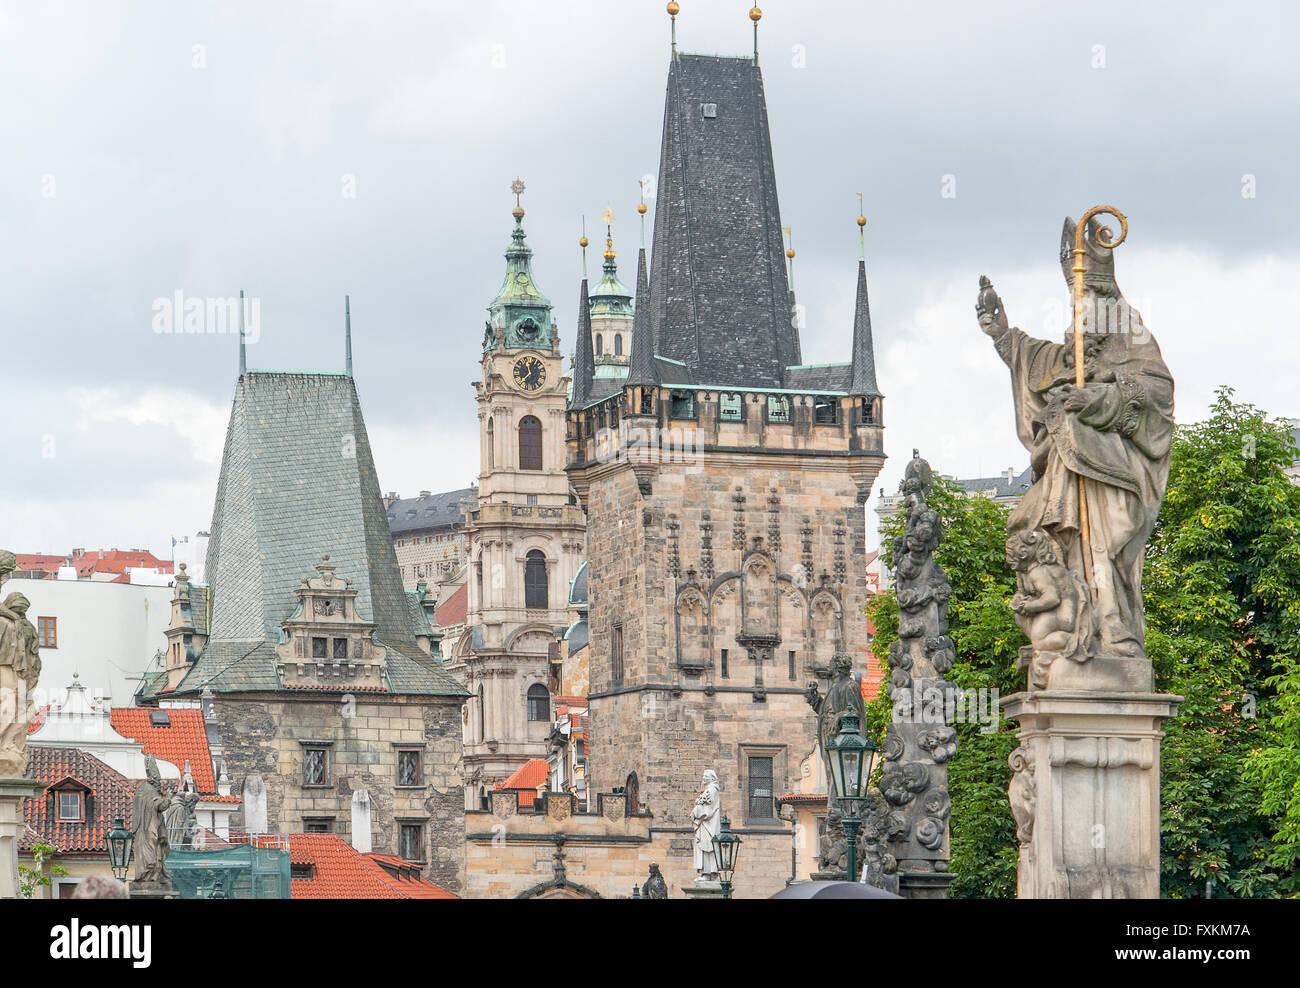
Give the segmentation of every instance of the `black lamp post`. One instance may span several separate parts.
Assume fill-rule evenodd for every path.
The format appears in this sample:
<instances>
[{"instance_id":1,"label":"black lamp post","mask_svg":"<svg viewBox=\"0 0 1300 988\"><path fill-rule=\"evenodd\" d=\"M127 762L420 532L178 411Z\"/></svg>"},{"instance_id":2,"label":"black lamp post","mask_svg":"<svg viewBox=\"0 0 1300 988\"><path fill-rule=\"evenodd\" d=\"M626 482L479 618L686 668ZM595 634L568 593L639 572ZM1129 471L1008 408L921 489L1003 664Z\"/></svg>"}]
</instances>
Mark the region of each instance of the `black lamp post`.
<instances>
[{"instance_id":1,"label":"black lamp post","mask_svg":"<svg viewBox=\"0 0 1300 988\"><path fill-rule=\"evenodd\" d=\"M724 815L721 821L721 828L718 836L715 840L718 860L718 867L724 899L731 899L732 880L739 848L743 840L731 831L729 818Z\"/></svg>"},{"instance_id":2,"label":"black lamp post","mask_svg":"<svg viewBox=\"0 0 1300 988\"><path fill-rule=\"evenodd\" d=\"M878 751L876 744L862 734L856 712L849 711L842 715L840 733L827 744L835 788L839 798L843 825L847 841L847 879L854 882L857 878L857 834L861 824L861 805L866 795L866 790Z\"/></svg>"},{"instance_id":3,"label":"black lamp post","mask_svg":"<svg viewBox=\"0 0 1300 988\"><path fill-rule=\"evenodd\" d=\"M122 814L116 814L113 829L105 836L112 872L119 881L125 881L129 868L133 843L133 834L125 829Z\"/></svg>"}]
</instances>

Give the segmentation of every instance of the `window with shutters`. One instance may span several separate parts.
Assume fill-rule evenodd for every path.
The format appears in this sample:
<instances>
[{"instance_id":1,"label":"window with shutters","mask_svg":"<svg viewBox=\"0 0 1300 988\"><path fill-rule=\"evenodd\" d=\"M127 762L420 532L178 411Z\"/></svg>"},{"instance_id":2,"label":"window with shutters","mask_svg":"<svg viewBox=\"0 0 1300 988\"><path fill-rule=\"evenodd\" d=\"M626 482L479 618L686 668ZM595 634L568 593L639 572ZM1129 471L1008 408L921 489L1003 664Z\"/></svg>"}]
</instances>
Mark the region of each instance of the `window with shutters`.
<instances>
[{"instance_id":1,"label":"window with shutters","mask_svg":"<svg viewBox=\"0 0 1300 988\"><path fill-rule=\"evenodd\" d=\"M525 606L529 609L546 609L549 605L548 582L546 559L543 552L535 549L528 552L525 558Z\"/></svg>"},{"instance_id":2,"label":"window with shutters","mask_svg":"<svg viewBox=\"0 0 1300 988\"><path fill-rule=\"evenodd\" d=\"M540 420L530 415L523 418L519 425L519 465L521 470L539 470L543 469L542 450L542 426Z\"/></svg>"}]
</instances>

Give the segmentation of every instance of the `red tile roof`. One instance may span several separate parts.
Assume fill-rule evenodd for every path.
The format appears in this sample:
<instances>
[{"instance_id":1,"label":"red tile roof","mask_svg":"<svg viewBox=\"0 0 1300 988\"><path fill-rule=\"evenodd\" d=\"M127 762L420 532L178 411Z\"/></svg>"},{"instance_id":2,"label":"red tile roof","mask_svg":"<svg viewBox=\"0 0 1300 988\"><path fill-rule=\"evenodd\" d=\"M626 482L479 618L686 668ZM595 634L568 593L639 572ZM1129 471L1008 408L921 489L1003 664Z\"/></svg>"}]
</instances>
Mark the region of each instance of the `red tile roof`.
<instances>
[{"instance_id":1,"label":"red tile roof","mask_svg":"<svg viewBox=\"0 0 1300 988\"><path fill-rule=\"evenodd\" d=\"M189 763L195 784L200 793L216 793L211 756L201 711L197 708L164 708L170 720L169 726L156 726L151 723L150 715L154 708L123 707L111 709L110 717L111 727L120 734L142 744L144 752L172 763L183 773L186 759Z\"/></svg>"},{"instance_id":2,"label":"red tile roof","mask_svg":"<svg viewBox=\"0 0 1300 988\"><path fill-rule=\"evenodd\" d=\"M417 898L458 898L452 894L418 876L411 878L390 874L375 856L360 853L336 833L297 833L287 835L291 865L311 865L313 873L310 879L291 879L291 899L394 899ZM416 870L411 863L396 857L401 866L393 866L395 871Z\"/></svg>"},{"instance_id":3,"label":"red tile roof","mask_svg":"<svg viewBox=\"0 0 1300 988\"><path fill-rule=\"evenodd\" d=\"M527 761L506 780L495 784L496 789L519 790L518 805L522 807L534 806L537 789L548 782L551 767L546 760L534 758Z\"/></svg>"},{"instance_id":4,"label":"red tile roof","mask_svg":"<svg viewBox=\"0 0 1300 988\"><path fill-rule=\"evenodd\" d=\"M447 627L463 623L466 619L468 596L468 583L462 585L435 609L434 620L439 627Z\"/></svg>"},{"instance_id":5,"label":"red tile roof","mask_svg":"<svg viewBox=\"0 0 1300 988\"><path fill-rule=\"evenodd\" d=\"M778 802L783 803L806 803L816 805L825 805L827 800L827 793L788 793L779 797Z\"/></svg>"},{"instance_id":6,"label":"red tile roof","mask_svg":"<svg viewBox=\"0 0 1300 988\"><path fill-rule=\"evenodd\" d=\"M28 830L20 839L20 850L29 850L33 842L50 844L63 853L97 853L107 855L105 836L112 829L115 815L121 814L127 828L131 828L131 807L137 782L128 779L94 756L76 749L47 747L29 747L29 762L26 777L45 783L46 791L25 802L25 817ZM50 788L67 780L70 788L83 788L83 813L87 819L76 822L58 821L57 816L57 798Z\"/></svg>"},{"instance_id":7,"label":"red tile roof","mask_svg":"<svg viewBox=\"0 0 1300 988\"><path fill-rule=\"evenodd\" d=\"M371 852L369 856L376 861L389 877L390 882L400 891L405 892L410 898L441 899L453 899L459 897L454 894L421 877L418 866L399 857Z\"/></svg>"}]
</instances>

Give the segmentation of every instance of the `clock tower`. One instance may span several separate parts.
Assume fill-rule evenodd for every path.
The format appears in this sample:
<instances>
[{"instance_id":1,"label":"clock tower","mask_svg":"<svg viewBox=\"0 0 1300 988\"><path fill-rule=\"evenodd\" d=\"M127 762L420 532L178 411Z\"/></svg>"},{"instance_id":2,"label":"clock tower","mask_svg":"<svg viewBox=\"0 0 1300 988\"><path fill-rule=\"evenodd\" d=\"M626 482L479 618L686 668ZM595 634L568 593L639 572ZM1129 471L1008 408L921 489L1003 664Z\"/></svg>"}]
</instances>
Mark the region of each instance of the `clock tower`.
<instances>
[{"instance_id":1,"label":"clock tower","mask_svg":"<svg viewBox=\"0 0 1300 988\"><path fill-rule=\"evenodd\" d=\"M467 808L478 808L495 783L504 781L531 758L544 758L553 715L549 656L566 627L569 584L584 559L585 516L571 492L566 472L565 415L568 385L551 305L534 282L519 197L525 186L517 179L511 187L517 198L503 286L488 309L479 380L475 382L481 445L478 497L467 514L469 572L466 630L451 660L462 669L471 696L465 707L464 729Z\"/></svg>"}]
</instances>

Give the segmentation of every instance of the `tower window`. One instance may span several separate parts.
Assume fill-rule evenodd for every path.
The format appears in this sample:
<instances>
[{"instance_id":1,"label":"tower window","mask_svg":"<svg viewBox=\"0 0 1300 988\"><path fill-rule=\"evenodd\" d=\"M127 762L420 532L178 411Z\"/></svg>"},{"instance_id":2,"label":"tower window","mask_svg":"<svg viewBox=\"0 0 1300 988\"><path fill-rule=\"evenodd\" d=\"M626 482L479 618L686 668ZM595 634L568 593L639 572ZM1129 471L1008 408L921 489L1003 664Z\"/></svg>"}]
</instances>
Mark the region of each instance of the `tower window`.
<instances>
[{"instance_id":1,"label":"tower window","mask_svg":"<svg viewBox=\"0 0 1300 988\"><path fill-rule=\"evenodd\" d=\"M692 391L672 390L670 397L670 418L677 419L693 419L695 414L694 407L695 395Z\"/></svg>"},{"instance_id":2,"label":"tower window","mask_svg":"<svg viewBox=\"0 0 1300 988\"><path fill-rule=\"evenodd\" d=\"M737 393L722 393L719 400L719 416L721 421L741 421L743 417L743 405L742 396Z\"/></svg>"},{"instance_id":3,"label":"tower window","mask_svg":"<svg viewBox=\"0 0 1300 988\"><path fill-rule=\"evenodd\" d=\"M486 434L487 454L487 461L488 471L495 470L495 447L494 424L490 417L487 426Z\"/></svg>"},{"instance_id":4,"label":"tower window","mask_svg":"<svg viewBox=\"0 0 1300 988\"><path fill-rule=\"evenodd\" d=\"M770 819L774 817L773 761L772 757L757 757L751 756L748 760L748 818L753 819Z\"/></svg>"},{"instance_id":5,"label":"tower window","mask_svg":"<svg viewBox=\"0 0 1300 988\"><path fill-rule=\"evenodd\" d=\"M397 785L404 787L419 787L422 781L420 766L420 751L416 749L400 749L398 753L397 776Z\"/></svg>"},{"instance_id":6,"label":"tower window","mask_svg":"<svg viewBox=\"0 0 1300 988\"><path fill-rule=\"evenodd\" d=\"M614 338L614 356L620 356L623 354L623 338L621 334L616 334Z\"/></svg>"},{"instance_id":7,"label":"tower window","mask_svg":"<svg viewBox=\"0 0 1300 988\"><path fill-rule=\"evenodd\" d=\"M422 847L423 826L418 824L403 823L400 827L399 846L399 856L408 861L423 861L421 853Z\"/></svg>"},{"instance_id":8,"label":"tower window","mask_svg":"<svg viewBox=\"0 0 1300 988\"><path fill-rule=\"evenodd\" d=\"M595 345L594 347L596 356L601 356L603 353L603 338L602 334L598 333L595 336Z\"/></svg>"},{"instance_id":9,"label":"tower window","mask_svg":"<svg viewBox=\"0 0 1300 988\"><path fill-rule=\"evenodd\" d=\"M839 420L839 400L831 397L819 397L814 399L814 424L836 424Z\"/></svg>"},{"instance_id":10,"label":"tower window","mask_svg":"<svg viewBox=\"0 0 1300 988\"><path fill-rule=\"evenodd\" d=\"M525 606L529 609L546 609L549 605L548 582L545 554L537 549L528 552L525 558Z\"/></svg>"},{"instance_id":11,"label":"tower window","mask_svg":"<svg viewBox=\"0 0 1300 988\"><path fill-rule=\"evenodd\" d=\"M728 659L728 649L723 649L721 649L720 658L720 676L723 678L729 678Z\"/></svg>"},{"instance_id":12,"label":"tower window","mask_svg":"<svg viewBox=\"0 0 1300 988\"><path fill-rule=\"evenodd\" d=\"M550 721L550 695L546 687L538 682L529 687L527 694L527 719L531 722Z\"/></svg>"},{"instance_id":13,"label":"tower window","mask_svg":"<svg viewBox=\"0 0 1300 988\"><path fill-rule=\"evenodd\" d=\"M785 396L769 395L767 405L767 418L769 423L790 423L790 411L789 400Z\"/></svg>"},{"instance_id":14,"label":"tower window","mask_svg":"<svg viewBox=\"0 0 1300 988\"><path fill-rule=\"evenodd\" d=\"M873 424L875 420L874 411L874 401L868 398L863 400L861 404L861 412L860 421L864 424Z\"/></svg>"},{"instance_id":15,"label":"tower window","mask_svg":"<svg viewBox=\"0 0 1300 988\"><path fill-rule=\"evenodd\" d=\"M788 678L793 681L796 677L796 653L793 649L788 652Z\"/></svg>"},{"instance_id":16,"label":"tower window","mask_svg":"<svg viewBox=\"0 0 1300 988\"><path fill-rule=\"evenodd\" d=\"M519 455L520 469L527 470L542 470L542 428L540 420L530 415L523 418L519 425Z\"/></svg>"},{"instance_id":17,"label":"tower window","mask_svg":"<svg viewBox=\"0 0 1300 988\"><path fill-rule=\"evenodd\" d=\"M620 623L611 628L610 660L612 685L616 688L623 686L624 671L623 652L623 627Z\"/></svg>"}]
</instances>

